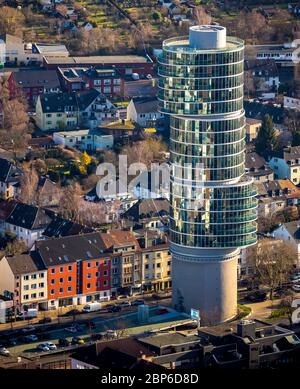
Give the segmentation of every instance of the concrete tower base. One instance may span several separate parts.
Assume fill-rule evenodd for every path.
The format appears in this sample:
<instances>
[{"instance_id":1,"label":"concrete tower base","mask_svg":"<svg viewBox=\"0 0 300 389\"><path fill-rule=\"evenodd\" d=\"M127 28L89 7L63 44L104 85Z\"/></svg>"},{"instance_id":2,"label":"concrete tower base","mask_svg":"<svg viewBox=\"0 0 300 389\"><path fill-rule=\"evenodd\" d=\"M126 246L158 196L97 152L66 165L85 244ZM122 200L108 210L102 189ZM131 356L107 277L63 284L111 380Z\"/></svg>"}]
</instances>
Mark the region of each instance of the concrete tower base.
<instances>
[{"instance_id":1,"label":"concrete tower base","mask_svg":"<svg viewBox=\"0 0 300 389\"><path fill-rule=\"evenodd\" d=\"M234 317L237 313L237 267L240 250L224 249L208 249L182 247L173 243L171 244L172 258L172 275L173 305L178 310L182 310L190 314L190 308L199 309L201 318L201 325L212 325L224 322Z\"/></svg>"}]
</instances>

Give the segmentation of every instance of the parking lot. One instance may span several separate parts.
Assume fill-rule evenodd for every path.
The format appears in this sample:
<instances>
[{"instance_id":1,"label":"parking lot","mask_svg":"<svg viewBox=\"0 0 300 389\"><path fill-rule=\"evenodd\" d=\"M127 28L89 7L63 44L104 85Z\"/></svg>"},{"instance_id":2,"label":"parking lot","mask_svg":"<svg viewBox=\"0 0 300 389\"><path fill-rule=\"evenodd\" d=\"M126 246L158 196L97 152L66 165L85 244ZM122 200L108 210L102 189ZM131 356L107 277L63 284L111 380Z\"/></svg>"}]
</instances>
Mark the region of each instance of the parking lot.
<instances>
[{"instance_id":1,"label":"parking lot","mask_svg":"<svg viewBox=\"0 0 300 389\"><path fill-rule=\"evenodd\" d=\"M109 313L99 312L95 313L92 320L93 328L90 325L91 319L86 320L86 314L77 315L77 320L67 325L65 324L45 326L33 326L32 330L25 335L32 334L37 336L39 340L26 343L22 339L25 334L21 334L20 329L15 337L12 333L8 338L11 339L16 339L16 344L12 346L6 346L12 356L18 356L22 355L27 356L35 355L42 352L36 349L39 344L47 342L51 342L58 346L59 339L66 338L71 342L73 337L80 337L85 342L89 342L94 341L95 334L104 333L114 329L114 334L109 336L105 336L104 339L143 333L143 332L157 329L169 323L179 324L190 320L185 314L181 314L169 308L168 307L162 315L157 312L164 312L159 305L150 307L149 323L143 324L139 322L137 312L137 307L130 307L122 309L122 313ZM65 349L72 348L72 345ZM30 326L26 329L30 329Z\"/></svg>"}]
</instances>

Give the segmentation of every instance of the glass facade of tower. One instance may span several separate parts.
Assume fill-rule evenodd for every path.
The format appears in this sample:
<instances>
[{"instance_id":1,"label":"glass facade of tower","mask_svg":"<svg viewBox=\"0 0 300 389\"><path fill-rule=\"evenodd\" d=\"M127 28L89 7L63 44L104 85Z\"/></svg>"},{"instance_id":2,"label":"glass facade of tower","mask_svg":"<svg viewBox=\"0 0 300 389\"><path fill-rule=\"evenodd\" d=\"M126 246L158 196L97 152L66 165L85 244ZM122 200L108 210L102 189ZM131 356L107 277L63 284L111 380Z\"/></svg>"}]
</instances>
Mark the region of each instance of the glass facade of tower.
<instances>
[{"instance_id":1,"label":"glass facade of tower","mask_svg":"<svg viewBox=\"0 0 300 389\"><path fill-rule=\"evenodd\" d=\"M163 44L163 51L159 59L159 90L158 95L160 111L170 115L170 146L172 167L171 180L171 215L170 219L171 241L178 245L203 248L238 248L254 244L256 240L256 228L257 209L256 189L251 178L245 176L245 120L243 106L243 73L244 51L243 41L228 36L226 47L220 49L204 50L190 47L188 37L174 39L168 39Z\"/></svg>"}]
</instances>

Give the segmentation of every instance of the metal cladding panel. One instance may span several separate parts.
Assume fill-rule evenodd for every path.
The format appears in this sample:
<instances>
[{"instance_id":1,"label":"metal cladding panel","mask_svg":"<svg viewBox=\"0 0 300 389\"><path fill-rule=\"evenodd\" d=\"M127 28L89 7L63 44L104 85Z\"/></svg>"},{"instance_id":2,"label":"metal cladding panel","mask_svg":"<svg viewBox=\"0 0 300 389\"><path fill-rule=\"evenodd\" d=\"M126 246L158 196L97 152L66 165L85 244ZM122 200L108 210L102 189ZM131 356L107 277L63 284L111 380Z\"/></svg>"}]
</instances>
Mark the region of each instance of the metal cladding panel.
<instances>
[{"instance_id":1,"label":"metal cladding panel","mask_svg":"<svg viewBox=\"0 0 300 389\"><path fill-rule=\"evenodd\" d=\"M194 26L190 27L189 32L189 38L190 46L194 48L205 50L216 49L221 49L226 47L226 28L219 26L211 26Z\"/></svg>"}]
</instances>

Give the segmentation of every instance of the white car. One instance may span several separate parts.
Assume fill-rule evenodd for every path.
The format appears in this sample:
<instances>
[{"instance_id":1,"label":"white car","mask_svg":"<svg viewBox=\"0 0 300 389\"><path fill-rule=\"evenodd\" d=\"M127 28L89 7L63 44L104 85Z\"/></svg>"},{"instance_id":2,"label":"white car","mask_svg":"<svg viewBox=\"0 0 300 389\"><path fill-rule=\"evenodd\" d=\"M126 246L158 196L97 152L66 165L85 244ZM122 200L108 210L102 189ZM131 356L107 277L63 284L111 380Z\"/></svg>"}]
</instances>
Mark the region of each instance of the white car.
<instances>
[{"instance_id":1,"label":"white car","mask_svg":"<svg viewBox=\"0 0 300 389\"><path fill-rule=\"evenodd\" d=\"M292 286L292 289L296 292L300 292L300 284L296 284Z\"/></svg>"},{"instance_id":2,"label":"white car","mask_svg":"<svg viewBox=\"0 0 300 389\"><path fill-rule=\"evenodd\" d=\"M50 351L50 350L46 343L42 343L44 344L39 344L37 347L38 350L43 351Z\"/></svg>"},{"instance_id":3,"label":"white car","mask_svg":"<svg viewBox=\"0 0 300 389\"><path fill-rule=\"evenodd\" d=\"M77 333L77 328L73 326L71 327L69 327L65 328L65 331L72 333Z\"/></svg>"},{"instance_id":4,"label":"white car","mask_svg":"<svg viewBox=\"0 0 300 389\"><path fill-rule=\"evenodd\" d=\"M50 342L46 342L45 344L48 348L50 350L56 350L57 348L57 347L54 343Z\"/></svg>"},{"instance_id":5,"label":"white car","mask_svg":"<svg viewBox=\"0 0 300 389\"><path fill-rule=\"evenodd\" d=\"M8 351L5 347L1 347L0 350L0 355L5 356L9 356L10 354L9 349Z\"/></svg>"}]
</instances>

